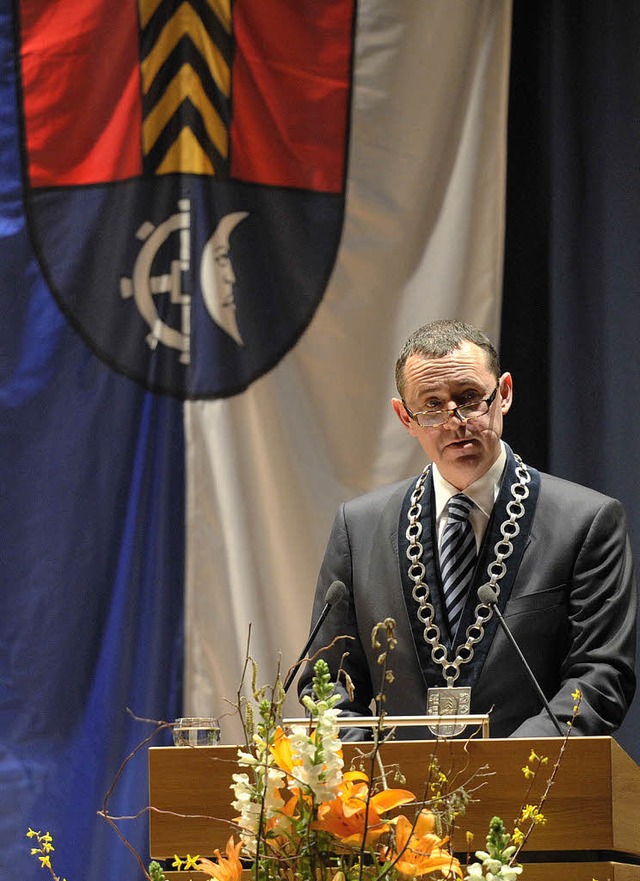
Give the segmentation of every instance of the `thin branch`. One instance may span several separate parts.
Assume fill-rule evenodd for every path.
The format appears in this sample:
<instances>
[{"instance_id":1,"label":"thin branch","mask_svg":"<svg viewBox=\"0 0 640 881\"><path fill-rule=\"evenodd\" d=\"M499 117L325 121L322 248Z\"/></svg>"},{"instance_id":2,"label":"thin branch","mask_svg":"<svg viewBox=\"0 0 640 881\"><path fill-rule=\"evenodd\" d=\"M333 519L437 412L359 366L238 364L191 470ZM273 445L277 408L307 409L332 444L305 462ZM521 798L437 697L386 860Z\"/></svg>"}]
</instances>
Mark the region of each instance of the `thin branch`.
<instances>
[{"instance_id":1,"label":"thin branch","mask_svg":"<svg viewBox=\"0 0 640 881\"><path fill-rule=\"evenodd\" d=\"M579 711L580 698L578 702L574 709L573 716L567 726L567 732L563 738L559 752L551 773L548 779L544 790L537 806L538 811L540 812L548 797L560 767L561 762L567 747L574 723ZM527 830L523 835L523 839L517 847L509 863L510 865L514 864L519 854L525 845L533 830L536 824L532 819Z\"/></svg>"}]
</instances>

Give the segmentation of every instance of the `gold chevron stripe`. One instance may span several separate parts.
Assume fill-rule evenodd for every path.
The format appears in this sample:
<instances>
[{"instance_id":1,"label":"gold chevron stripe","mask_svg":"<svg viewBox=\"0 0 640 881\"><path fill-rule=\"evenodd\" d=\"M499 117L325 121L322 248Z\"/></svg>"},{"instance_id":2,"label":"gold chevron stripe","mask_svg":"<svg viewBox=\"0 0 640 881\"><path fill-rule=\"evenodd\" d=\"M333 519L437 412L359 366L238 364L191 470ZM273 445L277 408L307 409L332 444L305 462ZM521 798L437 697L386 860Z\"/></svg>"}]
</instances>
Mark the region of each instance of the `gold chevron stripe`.
<instances>
[{"instance_id":1,"label":"gold chevron stripe","mask_svg":"<svg viewBox=\"0 0 640 881\"><path fill-rule=\"evenodd\" d=\"M213 176L215 171L209 158L203 150L190 128L184 127L156 171L156 174L165 174L174 172L199 174Z\"/></svg>"},{"instance_id":2,"label":"gold chevron stripe","mask_svg":"<svg viewBox=\"0 0 640 881\"><path fill-rule=\"evenodd\" d=\"M232 21L231 12L231 0L207 0L208 4L226 31L231 34ZM140 0L139 4L140 22L142 28L145 28L158 7L165 1L163 0Z\"/></svg>"},{"instance_id":3,"label":"gold chevron stripe","mask_svg":"<svg viewBox=\"0 0 640 881\"><path fill-rule=\"evenodd\" d=\"M227 33L231 33L232 27L231 0L207 0L208 4L227 32Z\"/></svg>"},{"instance_id":4,"label":"gold chevron stripe","mask_svg":"<svg viewBox=\"0 0 640 881\"><path fill-rule=\"evenodd\" d=\"M138 8L139 7L140 24L142 28L145 28L158 7L165 1L163 0L139 0Z\"/></svg>"},{"instance_id":5,"label":"gold chevron stripe","mask_svg":"<svg viewBox=\"0 0 640 881\"><path fill-rule=\"evenodd\" d=\"M149 153L163 128L178 109L185 98L189 97L201 113L209 137L220 154L225 158L228 151L228 134L223 122L207 96L200 80L190 64L185 62L169 84L162 97L143 122L143 146L145 154Z\"/></svg>"},{"instance_id":6,"label":"gold chevron stripe","mask_svg":"<svg viewBox=\"0 0 640 881\"><path fill-rule=\"evenodd\" d=\"M216 84L224 96L228 98L230 91L230 70L218 48L203 28L201 20L187 2L183 2L162 30L153 49L141 65L142 69L143 89L147 92L166 57L171 53L182 36L189 35L206 61Z\"/></svg>"}]
</instances>

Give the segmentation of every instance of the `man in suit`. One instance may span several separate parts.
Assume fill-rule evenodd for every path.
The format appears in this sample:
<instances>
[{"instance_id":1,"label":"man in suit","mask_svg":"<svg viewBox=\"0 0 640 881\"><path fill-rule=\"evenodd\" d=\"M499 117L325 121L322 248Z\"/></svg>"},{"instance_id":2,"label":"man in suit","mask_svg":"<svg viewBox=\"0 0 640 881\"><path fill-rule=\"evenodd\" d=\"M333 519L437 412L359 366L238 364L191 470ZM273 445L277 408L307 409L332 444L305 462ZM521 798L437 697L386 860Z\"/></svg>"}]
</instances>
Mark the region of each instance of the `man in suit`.
<instances>
[{"instance_id":1,"label":"man in suit","mask_svg":"<svg viewBox=\"0 0 640 881\"><path fill-rule=\"evenodd\" d=\"M394 618L397 646L388 656L394 679L384 685L384 710L390 716L452 711L490 714L490 736L554 736L558 733L489 604L478 597L478 589L487 583L498 597L498 604L563 730L573 713L576 688L583 694L573 733L587 735L610 735L622 722L635 691L636 586L624 512L619 502L587 488L539 472L523 463L502 440L503 419L512 405L513 378L500 370L498 355L488 337L470 325L447 320L420 327L406 342L396 364L397 397L391 403L402 425L420 444L430 462L420 476L374 491L343 505L338 509L318 580L313 620L319 617L328 587L337 579L347 586L346 598L330 611L312 647L312 652L345 635L324 653L335 677L340 668L349 675L338 680L344 714L369 715L382 688L379 649L371 645L372 628L386 618ZM308 665L301 678L299 693L309 692L312 672ZM399 730L397 736L430 737L428 729Z\"/></svg>"}]
</instances>

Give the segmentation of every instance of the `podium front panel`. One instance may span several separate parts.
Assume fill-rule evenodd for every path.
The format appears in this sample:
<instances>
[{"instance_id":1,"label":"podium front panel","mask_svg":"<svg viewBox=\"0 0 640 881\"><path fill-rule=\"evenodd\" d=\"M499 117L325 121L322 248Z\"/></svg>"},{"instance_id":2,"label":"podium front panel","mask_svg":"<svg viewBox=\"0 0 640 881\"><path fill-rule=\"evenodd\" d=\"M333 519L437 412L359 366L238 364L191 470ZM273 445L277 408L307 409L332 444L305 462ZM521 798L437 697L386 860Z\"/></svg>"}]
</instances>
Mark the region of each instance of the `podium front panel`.
<instances>
[{"instance_id":1,"label":"podium front panel","mask_svg":"<svg viewBox=\"0 0 640 881\"><path fill-rule=\"evenodd\" d=\"M535 828L522 854L523 862L529 853L544 852L546 861L552 861L553 851L562 856L560 861L611 862L629 863L640 859L640 770L615 741L607 737L570 739L548 799L543 810L548 822ZM497 814L510 829L524 801L535 802L553 768L562 743L562 738L514 739L458 741L401 741L382 744L380 750L386 768L396 764L406 778L405 786L421 800L430 761L434 754L450 781L464 784L476 773L474 799L454 831L451 842L456 852L466 851L466 831L473 833L473 849L483 849L490 819ZM161 747L149 749L150 813L150 857L161 860L188 853L210 856L217 847L222 850L233 831L232 774L244 770L237 767L237 746L210 747ZM539 772L534 793L527 795L528 784L522 772L532 750L550 760ZM345 768L363 745L344 744ZM526 878L532 878L533 865Z\"/></svg>"}]
</instances>

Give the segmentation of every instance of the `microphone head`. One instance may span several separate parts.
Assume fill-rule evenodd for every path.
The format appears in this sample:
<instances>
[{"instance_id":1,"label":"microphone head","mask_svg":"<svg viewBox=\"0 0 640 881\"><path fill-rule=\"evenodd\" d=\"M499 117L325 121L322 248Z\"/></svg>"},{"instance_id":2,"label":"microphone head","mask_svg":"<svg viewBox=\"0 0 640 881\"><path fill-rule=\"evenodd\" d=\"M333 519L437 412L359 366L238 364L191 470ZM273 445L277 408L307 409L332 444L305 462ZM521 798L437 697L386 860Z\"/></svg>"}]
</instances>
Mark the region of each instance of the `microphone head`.
<instances>
[{"instance_id":1,"label":"microphone head","mask_svg":"<svg viewBox=\"0 0 640 881\"><path fill-rule=\"evenodd\" d=\"M488 583L483 585L478 589L477 594L480 602L486 605L496 605L498 601L498 596L495 590Z\"/></svg>"},{"instance_id":2,"label":"microphone head","mask_svg":"<svg viewBox=\"0 0 640 881\"><path fill-rule=\"evenodd\" d=\"M328 606L332 606L347 598L348 592L344 583L340 581L336 580L329 587L325 596L325 602Z\"/></svg>"}]
</instances>

